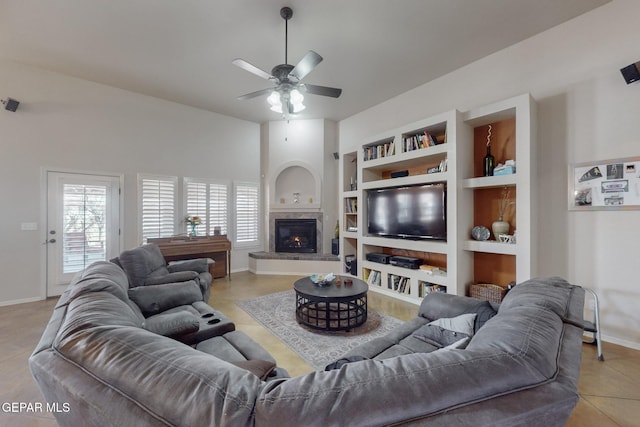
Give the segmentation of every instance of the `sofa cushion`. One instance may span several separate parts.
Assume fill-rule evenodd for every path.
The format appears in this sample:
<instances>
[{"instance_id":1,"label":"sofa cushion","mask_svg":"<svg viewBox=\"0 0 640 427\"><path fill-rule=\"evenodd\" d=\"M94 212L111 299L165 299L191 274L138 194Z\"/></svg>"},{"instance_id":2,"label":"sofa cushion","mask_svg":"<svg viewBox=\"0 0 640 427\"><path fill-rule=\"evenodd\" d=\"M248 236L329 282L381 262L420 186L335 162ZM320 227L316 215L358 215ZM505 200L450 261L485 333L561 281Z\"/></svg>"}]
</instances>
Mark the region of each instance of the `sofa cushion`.
<instances>
[{"instance_id":1,"label":"sofa cushion","mask_svg":"<svg viewBox=\"0 0 640 427\"><path fill-rule=\"evenodd\" d=\"M77 273L72 280L70 284L61 297L57 304L59 306L67 304L74 299L87 293L103 291L108 292L120 299L124 301L128 300L127 294L128 284L127 277L123 270L116 265L105 261L99 261L90 265L85 269Z\"/></svg>"},{"instance_id":2,"label":"sofa cushion","mask_svg":"<svg viewBox=\"0 0 640 427\"><path fill-rule=\"evenodd\" d=\"M212 355L228 362L236 362L248 360L264 360L276 363L275 359L261 346L247 335L240 331L231 331L223 335L210 338L197 344L195 348L200 351Z\"/></svg>"},{"instance_id":3,"label":"sofa cushion","mask_svg":"<svg viewBox=\"0 0 640 427\"><path fill-rule=\"evenodd\" d=\"M196 332L199 328L199 318L188 312L184 311L183 312L167 313L161 313L150 317L145 320L143 327L148 330L157 334L171 337Z\"/></svg>"},{"instance_id":4,"label":"sofa cushion","mask_svg":"<svg viewBox=\"0 0 640 427\"><path fill-rule=\"evenodd\" d=\"M213 263L216 262L209 258L198 258L194 259L175 261L168 264L167 268L170 273L174 272L187 271L191 271L199 273L204 273L209 271L209 263Z\"/></svg>"},{"instance_id":5,"label":"sofa cushion","mask_svg":"<svg viewBox=\"0 0 640 427\"><path fill-rule=\"evenodd\" d=\"M168 272L164 258L158 246L154 244L146 244L146 245L123 251L118 258L120 264L128 276L131 288L144 285L146 279L150 276L166 275Z\"/></svg>"},{"instance_id":6,"label":"sofa cushion","mask_svg":"<svg viewBox=\"0 0 640 427\"><path fill-rule=\"evenodd\" d=\"M475 298L435 292L427 294L423 300L419 309L418 315L427 319L432 320L443 318L450 318L467 313L471 313L481 300Z\"/></svg>"},{"instance_id":7,"label":"sofa cushion","mask_svg":"<svg viewBox=\"0 0 640 427\"><path fill-rule=\"evenodd\" d=\"M202 299L202 294L199 287L194 280L189 282L174 283L158 285L142 286L129 289L128 294L130 299L136 303L146 317L155 315L168 309L182 305L186 305Z\"/></svg>"},{"instance_id":8,"label":"sofa cushion","mask_svg":"<svg viewBox=\"0 0 640 427\"><path fill-rule=\"evenodd\" d=\"M199 276L198 272L192 271L179 271L179 272L159 274L153 274L147 277L145 281L144 285L154 285L161 284L182 282L192 280L196 280Z\"/></svg>"},{"instance_id":9,"label":"sofa cushion","mask_svg":"<svg viewBox=\"0 0 640 427\"><path fill-rule=\"evenodd\" d=\"M469 313L451 318L443 318L435 320L417 329L412 335L417 338L431 344L435 345L440 348L456 344L456 348L461 348L465 341L469 339L474 333L474 329L476 313Z\"/></svg>"}]
</instances>

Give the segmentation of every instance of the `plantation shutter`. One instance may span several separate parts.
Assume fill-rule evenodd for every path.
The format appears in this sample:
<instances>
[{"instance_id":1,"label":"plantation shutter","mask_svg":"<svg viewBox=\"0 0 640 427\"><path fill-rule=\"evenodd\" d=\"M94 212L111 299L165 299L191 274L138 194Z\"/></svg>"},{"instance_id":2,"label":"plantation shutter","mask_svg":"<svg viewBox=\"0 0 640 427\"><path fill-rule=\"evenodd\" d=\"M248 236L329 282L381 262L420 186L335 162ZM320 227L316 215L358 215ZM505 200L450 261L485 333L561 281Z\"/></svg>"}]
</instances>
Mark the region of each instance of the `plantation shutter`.
<instances>
[{"instance_id":1,"label":"plantation shutter","mask_svg":"<svg viewBox=\"0 0 640 427\"><path fill-rule=\"evenodd\" d=\"M209 233L213 234L214 227L220 227L222 235L227 235L228 195L227 185L221 184L210 184L209 189Z\"/></svg>"},{"instance_id":2,"label":"plantation shutter","mask_svg":"<svg viewBox=\"0 0 640 427\"><path fill-rule=\"evenodd\" d=\"M186 215L191 217L198 216L202 221L200 226L195 227L196 235L199 236L207 235L207 213L208 195L207 189L208 185L206 183L189 181L186 184L186 199L187 203L186 210ZM191 232L191 227L187 223L185 231L188 233Z\"/></svg>"},{"instance_id":3,"label":"plantation shutter","mask_svg":"<svg viewBox=\"0 0 640 427\"><path fill-rule=\"evenodd\" d=\"M146 242L148 238L170 237L175 234L176 196L177 178L173 177L139 177L141 212L141 226L143 241Z\"/></svg>"},{"instance_id":4,"label":"plantation shutter","mask_svg":"<svg viewBox=\"0 0 640 427\"><path fill-rule=\"evenodd\" d=\"M259 239L259 188L257 183L237 183L235 187L236 232L235 241L241 246L249 246L257 244Z\"/></svg>"},{"instance_id":5,"label":"plantation shutter","mask_svg":"<svg viewBox=\"0 0 640 427\"><path fill-rule=\"evenodd\" d=\"M195 228L197 236L214 235L214 227L220 227L221 234L227 234L228 200L228 184L209 182L192 178L185 178L186 216L198 216L201 220L201 225ZM186 231L190 233L191 227L187 225Z\"/></svg>"}]
</instances>

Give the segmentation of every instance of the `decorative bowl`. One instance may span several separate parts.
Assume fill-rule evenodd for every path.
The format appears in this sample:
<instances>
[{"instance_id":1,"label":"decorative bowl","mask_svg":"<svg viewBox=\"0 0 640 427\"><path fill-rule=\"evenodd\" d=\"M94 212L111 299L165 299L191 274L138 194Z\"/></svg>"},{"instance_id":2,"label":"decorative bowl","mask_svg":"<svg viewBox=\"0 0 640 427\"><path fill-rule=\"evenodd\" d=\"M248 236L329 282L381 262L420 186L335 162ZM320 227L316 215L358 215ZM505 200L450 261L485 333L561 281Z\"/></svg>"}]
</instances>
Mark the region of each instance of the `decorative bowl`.
<instances>
[{"instance_id":1,"label":"decorative bowl","mask_svg":"<svg viewBox=\"0 0 640 427\"><path fill-rule=\"evenodd\" d=\"M333 273L329 273L325 275L321 274L312 274L310 277L311 281L318 286L327 286L331 284L335 279L335 275Z\"/></svg>"},{"instance_id":2,"label":"decorative bowl","mask_svg":"<svg viewBox=\"0 0 640 427\"><path fill-rule=\"evenodd\" d=\"M471 236L476 240L480 241L484 241L488 240L490 236L490 232L489 231L486 227L482 226L474 226L471 232Z\"/></svg>"}]
</instances>

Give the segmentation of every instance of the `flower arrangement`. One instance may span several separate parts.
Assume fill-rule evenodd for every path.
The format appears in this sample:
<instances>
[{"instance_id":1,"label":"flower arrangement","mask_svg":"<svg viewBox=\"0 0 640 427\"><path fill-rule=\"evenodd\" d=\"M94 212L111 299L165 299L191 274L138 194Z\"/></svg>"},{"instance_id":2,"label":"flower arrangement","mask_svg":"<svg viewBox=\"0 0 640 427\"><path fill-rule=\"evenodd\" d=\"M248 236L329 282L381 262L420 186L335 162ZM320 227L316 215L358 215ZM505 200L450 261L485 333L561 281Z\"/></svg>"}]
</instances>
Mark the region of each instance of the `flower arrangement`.
<instances>
[{"instance_id":1,"label":"flower arrangement","mask_svg":"<svg viewBox=\"0 0 640 427\"><path fill-rule=\"evenodd\" d=\"M185 221L191 228L190 236L195 237L196 235L196 227L202 223L201 218L198 216L191 216L189 215L185 217Z\"/></svg>"},{"instance_id":2,"label":"flower arrangement","mask_svg":"<svg viewBox=\"0 0 640 427\"><path fill-rule=\"evenodd\" d=\"M506 187L502 190L501 196L498 207L499 211L499 221L502 221L508 207L517 203L513 200L509 199L510 193L510 189Z\"/></svg>"}]
</instances>

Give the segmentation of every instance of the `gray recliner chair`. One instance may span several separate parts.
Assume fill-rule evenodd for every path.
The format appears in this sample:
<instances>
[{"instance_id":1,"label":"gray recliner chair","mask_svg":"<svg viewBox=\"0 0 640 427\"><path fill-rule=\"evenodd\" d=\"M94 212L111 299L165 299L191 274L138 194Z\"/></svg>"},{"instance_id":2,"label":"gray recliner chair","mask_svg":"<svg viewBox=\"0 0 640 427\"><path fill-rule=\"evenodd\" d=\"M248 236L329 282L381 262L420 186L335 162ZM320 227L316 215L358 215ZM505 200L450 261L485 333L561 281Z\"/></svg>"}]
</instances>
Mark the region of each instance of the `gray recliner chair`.
<instances>
[{"instance_id":1,"label":"gray recliner chair","mask_svg":"<svg viewBox=\"0 0 640 427\"><path fill-rule=\"evenodd\" d=\"M212 277L209 271L209 264L215 261L205 258L201 258L176 262L168 265L158 246L154 244L146 244L136 248L123 251L119 256L111 261L120 266L127 274L131 288L142 286L161 285L193 281L197 283L202 294L202 298L205 303L209 300Z\"/></svg>"}]
</instances>

